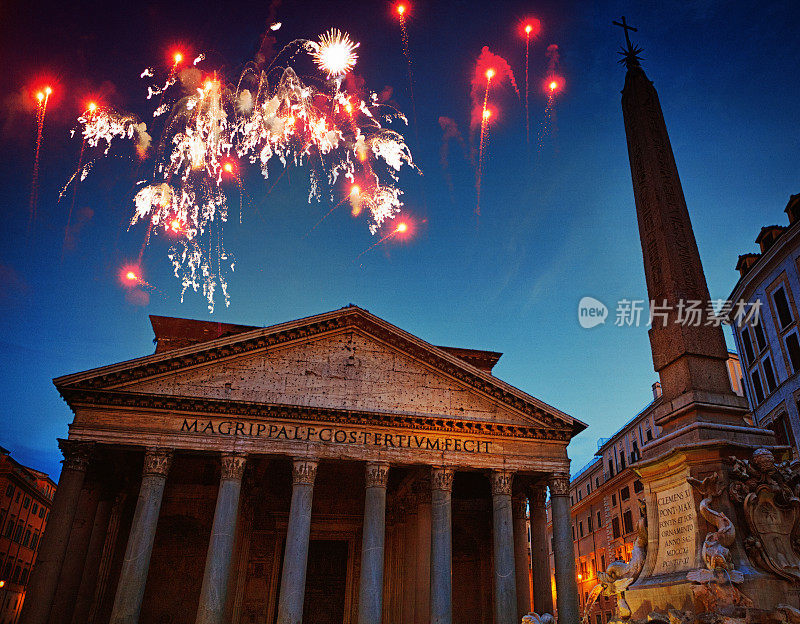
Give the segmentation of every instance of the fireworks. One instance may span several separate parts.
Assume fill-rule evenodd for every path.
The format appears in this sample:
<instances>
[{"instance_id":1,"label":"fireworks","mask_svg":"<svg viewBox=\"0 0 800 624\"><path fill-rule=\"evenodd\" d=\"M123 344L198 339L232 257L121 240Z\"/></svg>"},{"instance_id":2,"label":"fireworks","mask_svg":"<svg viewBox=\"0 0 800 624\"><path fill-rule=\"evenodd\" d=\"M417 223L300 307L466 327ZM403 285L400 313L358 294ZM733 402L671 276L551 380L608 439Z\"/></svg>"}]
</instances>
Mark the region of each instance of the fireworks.
<instances>
[{"instance_id":1,"label":"fireworks","mask_svg":"<svg viewBox=\"0 0 800 624\"><path fill-rule=\"evenodd\" d=\"M201 67L188 70L197 73L192 85L178 83L185 91L177 97L170 97L176 81L174 66L165 84L148 86L149 95L159 95L169 113L156 150L150 150L151 139L147 126L132 115L121 114L102 107L80 116L81 134L87 145L107 153L116 139L134 140L140 158L155 158L152 178L143 182L135 196L131 228L144 221L148 234L165 234L174 240L168 254L183 297L187 290L202 291L212 312L219 292L229 306L227 274L235 268L234 258L224 246L224 226L229 218L225 179L232 175L242 191L237 162L257 166L265 178L286 167L307 165L310 183L309 202L333 197L342 181L348 181L346 196L328 212L349 201L354 217L366 213L372 235L398 216L403 205L402 192L396 185L400 170L405 166L416 169L402 135L383 127L382 122L406 118L382 103L374 92L365 100L355 94L341 90L341 78L355 65L357 44L341 31L329 30L316 41L298 40L283 49L294 54L305 48L321 71L335 83L320 88L304 83L292 67L246 70L232 85L221 74L201 73ZM155 71L147 69L141 77L154 80ZM201 54L192 65L197 66L203 59Z\"/></svg>"},{"instance_id":2,"label":"fireworks","mask_svg":"<svg viewBox=\"0 0 800 624\"><path fill-rule=\"evenodd\" d=\"M392 238L396 237L401 234L407 235L410 234L410 226L408 221L402 220L392 230L359 254L355 259L356 260L376 247L382 244Z\"/></svg>"},{"instance_id":3,"label":"fireworks","mask_svg":"<svg viewBox=\"0 0 800 624\"><path fill-rule=\"evenodd\" d=\"M400 23L402 47L403 53L407 61L410 99L411 99L415 133L418 133L416 106L414 94L414 85L412 64L407 27L406 21L409 9L409 4L401 2L396 5L394 10ZM417 147L419 147L419 140L417 135Z\"/></svg>"},{"instance_id":4,"label":"fireworks","mask_svg":"<svg viewBox=\"0 0 800 624\"><path fill-rule=\"evenodd\" d=\"M563 91L565 82L563 77L559 75L559 49L557 44L552 44L547 47L546 53L548 60L548 74L543 83L543 90L547 97L547 102L542 123L539 134L539 149L542 148L544 137L555 137L557 130L557 122L555 106L557 96Z\"/></svg>"},{"instance_id":5,"label":"fireworks","mask_svg":"<svg viewBox=\"0 0 800 624\"><path fill-rule=\"evenodd\" d=\"M31 190L29 206L29 217L28 228L30 229L35 221L36 217L38 198L38 186L39 164L40 150L45 116L47 105L53 89L47 85L44 89L37 92L36 97L38 103L36 111L36 121L37 131L35 147L34 161Z\"/></svg>"},{"instance_id":6,"label":"fireworks","mask_svg":"<svg viewBox=\"0 0 800 624\"><path fill-rule=\"evenodd\" d=\"M471 84L471 97L473 104L473 111L471 125L473 131L479 127L480 131L478 157L476 165L476 215L480 215L481 186L488 125L488 121L492 117L492 113L489 109L489 95L491 85L507 81L518 92L516 82L512 71L507 61L503 58L490 52L488 47L484 47L478 59Z\"/></svg>"},{"instance_id":7,"label":"fireworks","mask_svg":"<svg viewBox=\"0 0 800 624\"><path fill-rule=\"evenodd\" d=\"M311 54L317 66L331 78L340 78L352 70L356 63L358 57L354 50L359 47L360 43L354 43L347 34L336 29L332 29L320 36L319 42L310 42Z\"/></svg>"},{"instance_id":8,"label":"fireworks","mask_svg":"<svg viewBox=\"0 0 800 624\"><path fill-rule=\"evenodd\" d=\"M532 18L524 23L523 29L525 36L525 103L526 125L526 140L530 148L530 125L529 102L529 53L531 37L535 37L539 35L541 31L541 21L535 18Z\"/></svg>"}]
</instances>

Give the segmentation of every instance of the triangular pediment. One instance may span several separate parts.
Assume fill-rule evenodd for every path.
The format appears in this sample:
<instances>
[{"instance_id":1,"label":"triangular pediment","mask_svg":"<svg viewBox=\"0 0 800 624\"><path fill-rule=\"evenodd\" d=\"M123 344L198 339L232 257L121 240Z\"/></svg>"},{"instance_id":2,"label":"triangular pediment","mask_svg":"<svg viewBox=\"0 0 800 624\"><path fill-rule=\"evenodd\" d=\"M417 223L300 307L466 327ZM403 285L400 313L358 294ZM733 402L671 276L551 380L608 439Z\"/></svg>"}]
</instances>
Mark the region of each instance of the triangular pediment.
<instances>
[{"instance_id":1,"label":"triangular pediment","mask_svg":"<svg viewBox=\"0 0 800 624\"><path fill-rule=\"evenodd\" d=\"M553 428L570 431L573 435L584 428L583 424L475 367L443 348L435 347L361 309L352 307L268 328L259 328L115 365L56 379L56 386L68 398L71 390L81 388L115 393L267 405L446 418L502 425Z\"/></svg>"}]
</instances>

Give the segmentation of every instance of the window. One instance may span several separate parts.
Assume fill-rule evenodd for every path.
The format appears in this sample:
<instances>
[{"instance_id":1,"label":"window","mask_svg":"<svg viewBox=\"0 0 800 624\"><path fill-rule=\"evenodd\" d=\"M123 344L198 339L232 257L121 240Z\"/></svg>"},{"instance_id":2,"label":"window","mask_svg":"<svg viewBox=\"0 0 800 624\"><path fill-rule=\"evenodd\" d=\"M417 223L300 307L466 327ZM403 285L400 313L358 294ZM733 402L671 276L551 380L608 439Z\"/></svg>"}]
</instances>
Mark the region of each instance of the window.
<instances>
[{"instance_id":1,"label":"window","mask_svg":"<svg viewBox=\"0 0 800 624\"><path fill-rule=\"evenodd\" d=\"M777 386L776 380L774 372L770 358L766 357L762 362L763 367L766 381L768 395L774 391Z\"/></svg>"},{"instance_id":2,"label":"window","mask_svg":"<svg viewBox=\"0 0 800 624\"><path fill-rule=\"evenodd\" d=\"M611 503L614 508L617 504L616 495L616 493L612 493L611 498Z\"/></svg>"},{"instance_id":3,"label":"window","mask_svg":"<svg viewBox=\"0 0 800 624\"><path fill-rule=\"evenodd\" d=\"M590 481L586 483L587 497L590 493L591 495L591 481Z\"/></svg>"},{"instance_id":4,"label":"window","mask_svg":"<svg viewBox=\"0 0 800 624\"><path fill-rule=\"evenodd\" d=\"M17 490L15 498L15 502L17 502L18 503L20 501L21 493L22 492L18 491Z\"/></svg>"},{"instance_id":5,"label":"window","mask_svg":"<svg viewBox=\"0 0 800 624\"><path fill-rule=\"evenodd\" d=\"M45 511L45 507L41 506L38 514L41 519L43 517L46 510Z\"/></svg>"},{"instance_id":6,"label":"window","mask_svg":"<svg viewBox=\"0 0 800 624\"><path fill-rule=\"evenodd\" d=\"M576 526L572 525L572 538L574 542L576 540L576 536L575 527Z\"/></svg>"},{"instance_id":7,"label":"window","mask_svg":"<svg viewBox=\"0 0 800 624\"><path fill-rule=\"evenodd\" d=\"M780 326L782 329L787 327L792 321L792 316L790 308L784 288L781 286L774 291L772 296L774 301Z\"/></svg>"},{"instance_id":8,"label":"window","mask_svg":"<svg viewBox=\"0 0 800 624\"><path fill-rule=\"evenodd\" d=\"M13 569L15 558L13 557L9 557L6 562L6 563L3 575L5 578L9 578Z\"/></svg>"},{"instance_id":9,"label":"window","mask_svg":"<svg viewBox=\"0 0 800 624\"><path fill-rule=\"evenodd\" d=\"M633 532L633 527L632 514L630 510L626 510L623 514L623 521L625 535L626 534Z\"/></svg>"},{"instance_id":10,"label":"window","mask_svg":"<svg viewBox=\"0 0 800 624\"><path fill-rule=\"evenodd\" d=\"M796 332L794 332L786 336L785 341L786 348L793 372L797 372L800 371L800 341L798 341L798 336Z\"/></svg>"},{"instance_id":11,"label":"window","mask_svg":"<svg viewBox=\"0 0 800 624\"><path fill-rule=\"evenodd\" d=\"M33 534L30 546L31 549L35 551L37 549L40 535L38 531L35 531Z\"/></svg>"},{"instance_id":12,"label":"window","mask_svg":"<svg viewBox=\"0 0 800 624\"><path fill-rule=\"evenodd\" d=\"M23 547L28 547L30 543L31 533L31 529L26 529L22 544Z\"/></svg>"},{"instance_id":13,"label":"window","mask_svg":"<svg viewBox=\"0 0 800 624\"><path fill-rule=\"evenodd\" d=\"M758 369L756 369L751 372L751 378L756 401L756 405L761 404L764 400L764 394Z\"/></svg>"},{"instance_id":14,"label":"window","mask_svg":"<svg viewBox=\"0 0 800 624\"><path fill-rule=\"evenodd\" d=\"M16 520L17 519L13 516L11 517L10 517L6 526L5 536L6 538L10 538L12 536Z\"/></svg>"},{"instance_id":15,"label":"window","mask_svg":"<svg viewBox=\"0 0 800 624\"><path fill-rule=\"evenodd\" d=\"M24 585L26 584L28 579L29 573L29 568L25 567L23 571L20 579L20 583Z\"/></svg>"},{"instance_id":16,"label":"window","mask_svg":"<svg viewBox=\"0 0 800 624\"><path fill-rule=\"evenodd\" d=\"M630 496L630 491L628 486L623 487L620 492L620 497L621 501L625 501L629 500Z\"/></svg>"},{"instance_id":17,"label":"window","mask_svg":"<svg viewBox=\"0 0 800 624\"><path fill-rule=\"evenodd\" d=\"M606 567L605 562L605 555L603 554L601 554L601 567L604 572Z\"/></svg>"},{"instance_id":18,"label":"window","mask_svg":"<svg viewBox=\"0 0 800 624\"><path fill-rule=\"evenodd\" d=\"M574 504L574 498L572 494L570 497L571 506L574 506L575 502Z\"/></svg>"},{"instance_id":19,"label":"window","mask_svg":"<svg viewBox=\"0 0 800 624\"><path fill-rule=\"evenodd\" d=\"M582 521L579 521L579 534L582 539L584 536L584 526Z\"/></svg>"},{"instance_id":20,"label":"window","mask_svg":"<svg viewBox=\"0 0 800 624\"><path fill-rule=\"evenodd\" d=\"M769 426L775 434L778 444L786 446L795 446L794 437L786 412L783 412L777 416Z\"/></svg>"},{"instance_id":21,"label":"window","mask_svg":"<svg viewBox=\"0 0 800 624\"><path fill-rule=\"evenodd\" d=\"M600 487L599 478L600 477L595 477L595 487L598 488Z\"/></svg>"},{"instance_id":22,"label":"window","mask_svg":"<svg viewBox=\"0 0 800 624\"><path fill-rule=\"evenodd\" d=\"M38 510L38 503L34 502L33 503L31 509L31 513L35 516Z\"/></svg>"},{"instance_id":23,"label":"window","mask_svg":"<svg viewBox=\"0 0 800 624\"><path fill-rule=\"evenodd\" d=\"M747 364L751 366L755 359L752 341L750 337L750 334L746 326L741 329L742 342L744 347L745 353L747 360Z\"/></svg>"},{"instance_id":24,"label":"window","mask_svg":"<svg viewBox=\"0 0 800 624\"><path fill-rule=\"evenodd\" d=\"M640 459L640 454L637 440L633 440L632 442L631 463L634 463Z\"/></svg>"},{"instance_id":25,"label":"window","mask_svg":"<svg viewBox=\"0 0 800 624\"><path fill-rule=\"evenodd\" d=\"M593 520L591 514L587 517L587 530L591 533L593 530Z\"/></svg>"},{"instance_id":26,"label":"window","mask_svg":"<svg viewBox=\"0 0 800 624\"><path fill-rule=\"evenodd\" d=\"M759 352L763 350L766 346L766 339L764 333L762 324L760 322L753 325L753 329L755 334Z\"/></svg>"},{"instance_id":27,"label":"window","mask_svg":"<svg viewBox=\"0 0 800 624\"><path fill-rule=\"evenodd\" d=\"M602 527L602 519L601 514L598 510L597 515L597 527L600 528Z\"/></svg>"},{"instance_id":28,"label":"window","mask_svg":"<svg viewBox=\"0 0 800 624\"><path fill-rule=\"evenodd\" d=\"M23 534L24 525L22 520L19 520L14 534L13 540L18 543L21 542Z\"/></svg>"},{"instance_id":29,"label":"window","mask_svg":"<svg viewBox=\"0 0 800 624\"><path fill-rule=\"evenodd\" d=\"M635 494L640 492L644 489L641 481L637 479L636 481L635 479L633 486Z\"/></svg>"},{"instance_id":30,"label":"window","mask_svg":"<svg viewBox=\"0 0 800 624\"><path fill-rule=\"evenodd\" d=\"M13 484L9 483L6 490L6 497L10 497L13 496L14 491L15 487Z\"/></svg>"},{"instance_id":31,"label":"window","mask_svg":"<svg viewBox=\"0 0 800 624\"><path fill-rule=\"evenodd\" d=\"M616 539L620 537L620 533L619 518L615 516L612 520L612 531L613 539Z\"/></svg>"},{"instance_id":32,"label":"window","mask_svg":"<svg viewBox=\"0 0 800 624\"><path fill-rule=\"evenodd\" d=\"M601 613L597 613L595 617L595 624L603 624L602 618L602 614Z\"/></svg>"},{"instance_id":33,"label":"window","mask_svg":"<svg viewBox=\"0 0 800 624\"><path fill-rule=\"evenodd\" d=\"M30 504L30 497L26 496L25 496L23 500L23 507L24 509L28 509Z\"/></svg>"},{"instance_id":34,"label":"window","mask_svg":"<svg viewBox=\"0 0 800 624\"><path fill-rule=\"evenodd\" d=\"M651 441L653 438L652 431L648 428L646 431L646 439L647 441Z\"/></svg>"},{"instance_id":35,"label":"window","mask_svg":"<svg viewBox=\"0 0 800 624\"><path fill-rule=\"evenodd\" d=\"M621 450L620 457L619 456L620 466L620 471L625 470L626 466L626 463L624 450Z\"/></svg>"}]
</instances>

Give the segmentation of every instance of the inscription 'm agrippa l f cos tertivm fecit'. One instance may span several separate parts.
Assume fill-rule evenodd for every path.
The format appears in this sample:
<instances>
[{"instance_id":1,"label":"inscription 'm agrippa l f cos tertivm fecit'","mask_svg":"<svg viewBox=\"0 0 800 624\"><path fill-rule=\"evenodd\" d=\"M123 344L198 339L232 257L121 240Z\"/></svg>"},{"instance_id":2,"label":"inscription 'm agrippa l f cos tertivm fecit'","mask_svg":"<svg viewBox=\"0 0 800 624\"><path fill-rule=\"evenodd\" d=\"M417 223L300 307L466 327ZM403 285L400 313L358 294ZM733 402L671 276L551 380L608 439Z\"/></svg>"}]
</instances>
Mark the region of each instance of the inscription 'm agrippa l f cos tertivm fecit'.
<instances>
[{"instance_id":1,"label":"inscription 'm agrippa l f cos tertivm fecit'","mask_svg":"<svg viewBox=\"0 0 800 624\"><path fill-rule=\"evenodd\" d=\"M448 451L474 453L488 453L492 441L447 437L435 438L425 435L388 433L331 427L320 427L262 422L257 423L228 420L214 421L215 420L184 419L180 429L180 433L195 433L205 435L235 436L281 440L362 445L440 451Z\"/></svg>"}]
</instances>

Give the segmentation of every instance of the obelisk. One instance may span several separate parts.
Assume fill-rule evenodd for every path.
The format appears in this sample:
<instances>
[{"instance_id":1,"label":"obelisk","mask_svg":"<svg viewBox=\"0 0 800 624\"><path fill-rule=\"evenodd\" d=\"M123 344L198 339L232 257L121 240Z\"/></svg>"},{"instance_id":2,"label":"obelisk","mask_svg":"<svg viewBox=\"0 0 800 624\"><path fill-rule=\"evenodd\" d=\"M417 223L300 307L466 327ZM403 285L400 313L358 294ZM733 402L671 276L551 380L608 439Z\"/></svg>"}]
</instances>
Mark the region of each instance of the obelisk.
<instances>
[{"instance_id":1,"label":"obelisk","mask_svg":"<svg viewBox=\"0 0 800 624\"><path fill-rule=\"evenodd\" d=\"M726 364L728 353L721 325L709 313L710 297L679 176L657 92L640 65L639 50L630 43L627 26L623 20L628 48L622 51L627 71L622 96L622 106L648 295L654 312L649 332L654 368L659 375L662 389L661 405L656 414L656 423L663 428L661 436L643 448L645 458L664 452L661 441L671 435L689 435L692 441L718 437L726 426L745 426L746 400L732 392ZM738 432L743 436L739 441L761 444L766 442L758 429ZM692 305L703 310L699 321L685 311Z\"/></svg>"},{"instance_id":2,"label":"obelisk","mask_svg":"<svg viewBox=\"0 0 800 624\"><path fill-rule=\"evenodd\" d=\"M694 572L704 568L703 545L711 527L700 517L700 497L692 485L713 474L721 487L727 485L729 456L748 457L759 447L775 447L773 432L750 425L745 419L748 409L747 401L732 391L726 364L728 354L721 325L710 314L710 297L658 95L640 64L639 49L632 45L627 31L635 30L622 19L627 47L621 52L627 71L621 97L647 289L652 310L649 334L654 367L661 380L662 395L653 408L655 421L662 431L642 448L642 460L634 464L645 488L641 496L647 509L648 553L642 569L625 594L635 618L645 618L650 610L699 609L694 598ZM732 563L747 579L740 587L746 592L758 592L761 575L749 563L742 540L744 532L737 523L736 542L730 550ZM714 501L715 508L729 518L737 518L729 500L721 496ZM699 320L685 313L690 306L699 307L703 314Z\"/></svg>"}]
</instances>

